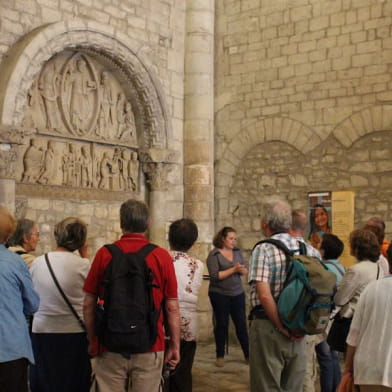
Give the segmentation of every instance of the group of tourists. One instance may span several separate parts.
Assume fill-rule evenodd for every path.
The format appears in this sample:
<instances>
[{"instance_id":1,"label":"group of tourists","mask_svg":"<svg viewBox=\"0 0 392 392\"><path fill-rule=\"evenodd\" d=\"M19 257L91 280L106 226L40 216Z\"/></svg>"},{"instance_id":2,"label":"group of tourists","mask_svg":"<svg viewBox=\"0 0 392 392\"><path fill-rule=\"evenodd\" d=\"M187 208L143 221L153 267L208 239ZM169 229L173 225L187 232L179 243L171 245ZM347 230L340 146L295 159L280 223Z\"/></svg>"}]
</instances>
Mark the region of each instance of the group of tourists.
<instances>
[{"instance_id":1,"label":"group of tourists","mask_svg":"<svg viewBox=\"0 0 392 392\"><path fill-rule=\"evenodd\" d=\"M241 289L232 282L225 287L235 274L240 275L246 271L239 249L234 246L231 240L236 238L235 229L226 227L217 235L224 235L223 247L216 244L207 261L211 276L210 297L217 321L215 327L216 351L216 366L223 366L224 346L224 335L227 330L227 321L221 314L230 313L245 357L249 354L250 374L250 388L252 392L268 391L315 392L314 369L317 361L319 369L320 392L336 392L338 388L349 391L348 380L362 391L392 391L392 375L390 363L392 348L388 332L392 325L388 302L390 295L392 260L392 250L385 238L385 224L381 218L375 217L370 219L359 229L354 230L349 236L350 252L356 262L346 270L339 260L345 245L331 230L326 209L321 205L315 205L310 218L314 220L309 238L313 246L304 239L308 229L307 214L301 210L292 210L288 203L278 198L272 198L264 203L261 219L262 234L270 241L262 241L254 246L250 257L248 280L250 286L249 347L247 335L241 332L244 320L243 303L240 299ZM306 255L322 261L323 267L335 276L335 290L332 297L333 307L328 324L322 333L311 335L294 332L282 321L278 304L281 295L287 284L287 275L290 269L287 264L287 255L277 246L276 242L285 244L291 255ZM216 299L216 279L221 290L221 304ZM338 350L345 363L343 379L340 368ZM231 295L231 301L224 305L223 294ZM224 256L231 244L233 251L231 256ZM229 306L237 300L236 308ZM237 288L229 293L228 287ZM377 335L377 344L373 341ZM242 320L238 321L239 312Z\"/></svg>"},{"instance_id":2,"label":"group of tourists","mask_svg":"<svg viewBox=\"0 0 392 392\"><path fill-rule=\"evenodd\" d=\"M16 221L6 209L0 206L0 308L3 312L0 321L0 390L6 392L93 392L138 391L192 392L192 371L198 335L197 317L197 301L203 278L203 263L188 253L198 238L198 228L191 219L179 219L170 224L168 236L170 250L149 243L146 236L150 223L148 207L143 202L131 199L122 204L120 210L121 238L114 243L99 248L91 264L87 258L87 226L80 218L66 217L54 227L55 249L39 257L32 256L39 240L39 231L36 222L26 219ZM212 306L217 368L224 367L230 318L250 372L250 391L255 392L314 392L314 380L310 374L317 358L320 371L320 392L335 392L340 384L353 382L363 391L392 391L390 328L392 321L389 305L392 294L391 278L392 252L384 238L385 224L380 218L370 218L364 226L350 233L350 250L357 262L346 270L339 260L344 246L341 240L331 232L326 211L321 205L314 209L312 242L305 241L308 225L306 212L292 209L287 202L278 198L266 199L261 212L261 228L263 236L269 240L255 244L248 264L237 246L237 231L228 225L218 231L213 240L213 248L206 259L209 276L209 298ZM334 306L327 328L313 336L290 327L281 317L278 302L286 286L290 268L287 256L305 255L317 262L322 259L324 268L333 276L334 288L333 298ZM342 379L338 351L344 352L345 366ZM249 283L249 317L247 311L244 280Z\"/></svg>"}]
</instances>

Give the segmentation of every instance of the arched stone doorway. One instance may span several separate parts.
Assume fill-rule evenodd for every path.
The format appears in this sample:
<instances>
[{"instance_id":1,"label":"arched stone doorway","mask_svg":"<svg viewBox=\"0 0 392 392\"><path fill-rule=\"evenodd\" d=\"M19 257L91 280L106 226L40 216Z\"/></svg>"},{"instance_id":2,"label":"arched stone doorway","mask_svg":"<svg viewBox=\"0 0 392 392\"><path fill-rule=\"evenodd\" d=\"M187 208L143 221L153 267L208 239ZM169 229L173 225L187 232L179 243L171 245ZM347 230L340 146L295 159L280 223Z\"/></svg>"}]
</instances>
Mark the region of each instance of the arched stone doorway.
<instances>
[{"instance_id":1,"label":"arched stone doorway","mask_svg":"<svg viewBox=\"0 0 392 392\"><path fill-rule=\"evenodd\" d=\"M102 218L110 218L105 211L105 203L110 203L110 209L126 198L135 197L149 202L155 226L151 233L152 239L159 243L164 242L165 220L162 211L162 193L167 185L167 175L176 159L174 152L167 149L171 133L164 96L148 62L132 44L128 37L108 26L89 21L73 21L45 25L29 33L11 49L5 62L1 65L0 82L5 87L0 98L0 140L2 144L0 174L6 192L0 195L4 204L17 204L18 208L36 208L29 198L35 196L41 205L47 199L53 200L46 204L60 215L65 212L55 203L69 199L74 208L67 207L70 213L78 213L81 204L85 205L92 201L100 207Z\"/></svg>"}]
</instances>

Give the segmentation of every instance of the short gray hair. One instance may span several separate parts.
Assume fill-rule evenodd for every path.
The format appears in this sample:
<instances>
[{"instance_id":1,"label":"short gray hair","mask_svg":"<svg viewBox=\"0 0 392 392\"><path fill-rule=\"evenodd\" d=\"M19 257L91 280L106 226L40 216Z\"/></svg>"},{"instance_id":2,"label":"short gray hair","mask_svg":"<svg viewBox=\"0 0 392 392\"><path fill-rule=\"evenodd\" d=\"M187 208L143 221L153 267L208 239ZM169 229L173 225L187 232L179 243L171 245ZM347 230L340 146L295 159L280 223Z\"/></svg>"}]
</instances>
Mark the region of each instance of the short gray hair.
<instances>
[{"instance_id":1,"label":"short gray hair","mask_svg":"<svg viewBox=\"0 0 392 392\"><path fill-rule=\"evenodd\" d=\"M32 220L23 218L17 221L16 229L15 230L13 234L8 241L8 245L11 246L17 246L15 245L23 246L24 242L24 237L30 238L32 230L36 223Z\"/></svg>"},{"instance_id":2,"label":"short gray hair","mask_svg":"<svg viewBox=\"0 0 392 392\"><path fill-rule=\"evenodd\" d=\"M280 198L276 197L271 197L266 200L263 205L263 209L262 220L267 223L269 227L272 232L286 232L290 228L292 221L292 211L290 205L284 200Z\"/></svg>"},{"instance_id":3,"label":"short gray hair","mask_svg":"<svg viewBox=\"0 0 392 392\"><path fill-rule=\"evenodd\" d=\"M57 246L64 248L72 252L81 248L85 243L87 235L87 226L81 219L73 217L69 217L56 224L54 231L54 235L56 240Z\"/></svg>"},{"instance_id":4,"label":"short gray hair","mask_svg":"<svg viewBox=\"0 0 392 392\"><path fill-rule=\"evenodd\" d=\"M143 233L147 230L149 221L149 211L147 206L144 202L133 199L129 199L121 205L120 210L120 225L123 232L128 233Z\"/></svg>"}]
</instances>

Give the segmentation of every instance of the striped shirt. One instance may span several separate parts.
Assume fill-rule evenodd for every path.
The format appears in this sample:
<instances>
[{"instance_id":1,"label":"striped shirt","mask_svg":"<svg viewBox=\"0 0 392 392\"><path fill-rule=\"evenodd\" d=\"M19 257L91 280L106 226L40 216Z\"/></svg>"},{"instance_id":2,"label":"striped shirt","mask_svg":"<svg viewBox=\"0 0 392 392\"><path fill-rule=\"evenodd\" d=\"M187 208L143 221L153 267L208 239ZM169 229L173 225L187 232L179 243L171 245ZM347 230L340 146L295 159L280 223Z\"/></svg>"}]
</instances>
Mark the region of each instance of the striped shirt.
<instances>
[{"instance_id":1,"label":"striped shirt","mask_svg":"<svg viewBox=\"0 0 392 392\"><path fill-rule=\"evenodd\" d=\"M286 278L286 259L284 253L274 245L268 243L264 243L256 246L251 255L250 260L249 276L250 292L250 300L251 308L260 304L256 288L256 282L264 282L269 283L273 298L277 300L282 289ZM276 239L281 241L292 251L298 254L300 253L299 245L299 241L305 243L308 256L313 256L321 259L319 251L314 248L310 245L306 243L302 237L293 237L287 233L279 233L271 236L272 239Z\"/></svg>"}]
</instances>

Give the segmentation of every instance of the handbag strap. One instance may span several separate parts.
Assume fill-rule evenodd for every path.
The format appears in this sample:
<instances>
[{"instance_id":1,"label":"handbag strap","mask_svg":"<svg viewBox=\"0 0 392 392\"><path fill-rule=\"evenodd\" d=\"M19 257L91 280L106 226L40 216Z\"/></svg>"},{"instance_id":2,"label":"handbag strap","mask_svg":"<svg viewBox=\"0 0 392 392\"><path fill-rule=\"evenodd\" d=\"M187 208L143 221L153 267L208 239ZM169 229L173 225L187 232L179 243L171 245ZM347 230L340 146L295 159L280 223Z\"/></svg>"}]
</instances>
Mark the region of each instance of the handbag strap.
<instances>
[{"instance_id":1,"label":"handbag strap","mask_svg":"<svg viewBox=\"0 0 392 392\"><path fill-rule=\"evenodd\" d=\"M61 295L71 311L77 320L83 331L87 331L85 325L83 321L79 316L72 305L62 289L55 275L51 265L49 261L49 258L47 253L45 253L45 260L51 275L56 286Z\"/></svg>"}]
</instances>

